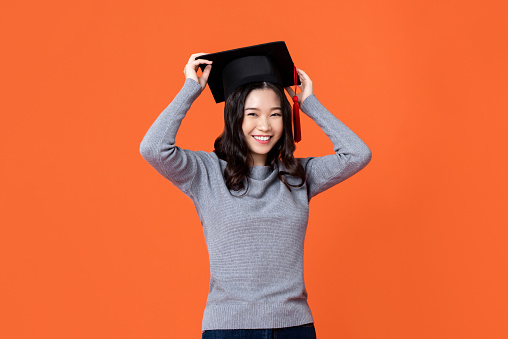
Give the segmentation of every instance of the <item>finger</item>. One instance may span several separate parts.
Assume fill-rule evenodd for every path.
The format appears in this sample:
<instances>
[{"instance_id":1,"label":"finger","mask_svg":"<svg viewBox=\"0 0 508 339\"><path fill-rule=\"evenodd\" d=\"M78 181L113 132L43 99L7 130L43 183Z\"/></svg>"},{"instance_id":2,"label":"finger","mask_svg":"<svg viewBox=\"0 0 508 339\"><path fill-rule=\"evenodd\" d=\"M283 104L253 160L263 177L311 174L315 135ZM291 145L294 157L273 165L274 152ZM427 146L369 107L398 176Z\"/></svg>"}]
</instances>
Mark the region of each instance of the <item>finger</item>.
<instances>
[{"instance_id":1,"label":"finger","mask_svg":"<svg viewBox=\"0 0 508 339\"><path fill-rule=\"evenodd\" d=\"M309 79L309 75L308 77L307 73L300 69L297 69L297 72L300 77L307 79Z\"/></svg>"},{"instance_id":2,"label":"finger","mask_svg":"<svg viewBox=\"0 0 508 339\"><path fill-rule=\"evenodd\" d=\"M199 60L195 60L188 63L188 65L192 67L197 70L197 67L201 64L208 64L210 65L214 62L204 59L197 59Z\"/></svg>"},{"instance_id":3,"label":"finger","mask_svg":"<svg viewBox=\"0 0 508 339\"><path fill-rule=\"evenodd\" d=\"M196 57L208 54L210 53L194 53L196 54L192 54L189 59L188 62L194 61L196 58Z\"/></svg>"},{"instance_id":4,"label":"finger","mask_svg":"<svg viewBox=\"0 0 508 339\"><path fill-rule=\"evenodd\" d=\"M203 71L201 78L205 80L206 81L207 81L211 70L212 66L210 63L209 65L207 65Z\"/></svg>"},{"instance_id":5,"label":"finger","mask_svg":"<svg viewBox=\"0 0 508 339\"><path fill-rule=\"evenodd\" d=\"M198 65L204 63L212 64L210 63L214 62L209 60L203 59L197 59L195 60L189 61L188 64L194 65Z\"/></svg>"},{"instance_id":6,"label":"finger","mask_svg":"<svg viewBox=\"0 0 508 339\"><path fill-rule=\"evenodd\" d=\"M203 59L199 59L190 62L184 67L184 71L186 69L192 69L196 72L198 69L200 64L206 64L210 65L214 62L207 60Z\"/></svg>"}]
</instances>

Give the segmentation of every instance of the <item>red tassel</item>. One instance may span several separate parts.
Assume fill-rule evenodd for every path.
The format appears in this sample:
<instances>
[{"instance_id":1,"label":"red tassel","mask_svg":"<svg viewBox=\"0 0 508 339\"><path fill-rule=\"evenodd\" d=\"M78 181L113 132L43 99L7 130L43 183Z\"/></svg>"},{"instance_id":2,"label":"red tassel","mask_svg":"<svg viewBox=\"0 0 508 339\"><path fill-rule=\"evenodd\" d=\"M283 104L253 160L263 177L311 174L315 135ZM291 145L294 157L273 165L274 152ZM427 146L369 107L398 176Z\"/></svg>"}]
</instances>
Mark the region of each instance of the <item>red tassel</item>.
<instances>
[{"instance_id":1,"label":"red tassel","mask_svg":"<svg viewBox=\"0 0 508 339\"><path fill-rule=\"evenodd\" d=\"M293 112L294 132L294 141L296 142L300 142L301 140L301 130L300 123L299 108L298 97L295 95L293 98L294 103L293 106Z\"/></svg>"},{"instance_id":2,"label":"red tassel","mask_svg":"<svg viewBox=\"0 0 508 339\"><path fill-rule=\"evenodd\" d=\"M294 90L295 96L293 96L293 112L294 134L294 141L296 142L300 142L301 140L301 128L300 123L299 108L298 97L296 96L297 86L297 71L295 65L294 67L294 82L295 88Z\"/></svg>"}]
</instances>

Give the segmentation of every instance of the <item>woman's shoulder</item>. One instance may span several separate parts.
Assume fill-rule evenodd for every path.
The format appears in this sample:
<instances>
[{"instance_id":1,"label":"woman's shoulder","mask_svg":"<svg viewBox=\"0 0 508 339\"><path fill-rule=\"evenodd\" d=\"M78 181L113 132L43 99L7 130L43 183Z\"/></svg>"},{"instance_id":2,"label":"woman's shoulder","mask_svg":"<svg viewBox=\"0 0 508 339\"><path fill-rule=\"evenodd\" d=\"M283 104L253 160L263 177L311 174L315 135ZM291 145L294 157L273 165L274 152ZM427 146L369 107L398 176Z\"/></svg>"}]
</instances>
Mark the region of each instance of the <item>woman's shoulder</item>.
<instances>
[{"instance_id":1,"label":"woman's shoulder","mask_svg":"<svg viewBox=\"0 0 508 339\"><path fill-rule=\"evenodd\" d=\"M205 161L210 161L215 163L221 160L221 159L218 158L217 154L213 151L207 152L209 151L203 151L201 150L197 151L185 150L195 154L195 156Z\"/></svg>"},{"instance_id":2,"label":"woman's shoulder","mask_svg":"<svg viewBox=\"0 0 508 339\"><path fill-rule=\"evenodd\" d=\"M226 162L222 159L220 159L214 151L209 152L205 151L190 151L193 152L198 159L200 159L203 164L207 167L219 168L223 168L226 166Z\"/></svg>"},{"instance_id":3,"label":"woman's shoulder","mask_svg":"<svg viewBox=\"0 0 508 339\"><path fill-rule=\"evenodd\" d=\"M296 161L302 165L304 169L306 168L306 164L315 157L307 157L303 158L295 158Z\"/></svg>"}]
</instances>

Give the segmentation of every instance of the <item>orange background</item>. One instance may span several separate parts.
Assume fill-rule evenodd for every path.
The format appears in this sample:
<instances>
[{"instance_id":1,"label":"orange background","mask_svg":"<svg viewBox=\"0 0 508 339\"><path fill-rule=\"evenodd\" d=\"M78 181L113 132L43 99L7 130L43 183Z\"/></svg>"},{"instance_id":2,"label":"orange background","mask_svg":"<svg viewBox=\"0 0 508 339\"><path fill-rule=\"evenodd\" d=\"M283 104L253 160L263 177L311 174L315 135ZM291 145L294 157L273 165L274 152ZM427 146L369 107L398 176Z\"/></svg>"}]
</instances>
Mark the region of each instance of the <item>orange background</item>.
<instances>
[{"instance_id":1,"label":"orange background","mask_svg":"<svg viewBox=\"0 0 508 339\"><path fill-rule=\"evenodd\" d=\"M151 124L177 93L184 81L182 70L192 52L211 52L285 39L297 67L306 71L314 82L314 92L321 102L369 145L374 158L364 171L313 199L305 252L305 277L319 338L508 338L507 149L508 8L505 1L254 1L99 1L7 1L0 6L1 62L1 128L0 338L199 338L209 276L207 252L200 224L191 201L149 166L139 154L139 144ZM214 138L222 131L222 105L215 105L207 88L184 120L176 142L180 147L211 151ZM332 153L331 142L308 117L303 117L303 140L298 146L297 157Z\"/></svg>"}]
</instances>

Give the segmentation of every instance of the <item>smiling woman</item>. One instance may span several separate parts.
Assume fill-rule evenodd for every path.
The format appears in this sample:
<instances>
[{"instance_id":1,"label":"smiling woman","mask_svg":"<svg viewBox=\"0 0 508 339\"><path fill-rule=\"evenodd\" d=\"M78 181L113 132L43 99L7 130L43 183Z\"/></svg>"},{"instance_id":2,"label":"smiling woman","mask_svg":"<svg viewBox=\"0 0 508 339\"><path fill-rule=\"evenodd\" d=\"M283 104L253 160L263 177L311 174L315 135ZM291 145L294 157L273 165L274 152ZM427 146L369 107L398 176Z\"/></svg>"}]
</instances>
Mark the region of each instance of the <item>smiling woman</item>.
<instances>
[{"instance_id":1,"label":"smiling woman","mask_svg":"<svg viewBox=\"0 0 508 339\"><path fill-rule=\"evenodd\" d=\"M272 89L258 89L250 92L245 101L245 112L242 125L242 129L252 158L251 166L265 166L268 153L279 140L283 132L283 123L280 99Z\"/></svg>"},{"instance_id":2,"label":"smiling woman","mask_svg":"<svg viewBox=\"0 0 508 339\"><path fill-rule=\"evenodd\" d=\"M299 179L297 187L303 186L305 179L305 172L301 164L297 162L293 155L295 144L293 140L292 127L291 107L284 93L284 88L279 84L268 82L251 82L239 86L233 90L227 98L224 111L224 131L215 141L215 152L219 158L225 160L227 164L224 172L224 176L227 187L235 191L247 191L249 184L248 178L251 166L275 166L278 162L283 164L286 169L279 171L279 178L289 189L296 184L287 182L284 176L289 175Z\"/></svg>"},{"instance_id":3,"label":"smiling woman","mask_svg":"<svg viewBox=\"0 0 508 339\"><path fill-rule=\"evenodd\" d=\"M323 107L312 92L312 82L305 72L297 70L301 83L301 92L295 95L292 89L286 88L287 92L299 102L303 111L322 128L334 144L334 153L324 157L294 158L295 143L293 139L291 108L283 88L295 82L295 69L284 43L278 42L208 55L192 54L185 68L186 81L182 89L152 125L142 141L140 149L142 156L159 172L193 200L202 224L210 261L210 288L202 322L203 338L243 338L316 339L314 320L307 301L307 294L303 277L303 250L311 198L355 174L368 164L371 158L370 150L359 137ZM217 102L225 101L223 133L216 139L213 152L183 150L175 146L175 138L182 119L208 82ZM203 70L202 76L198 77L196 72L201 65Z\"/></svg>"}]
</instances>

